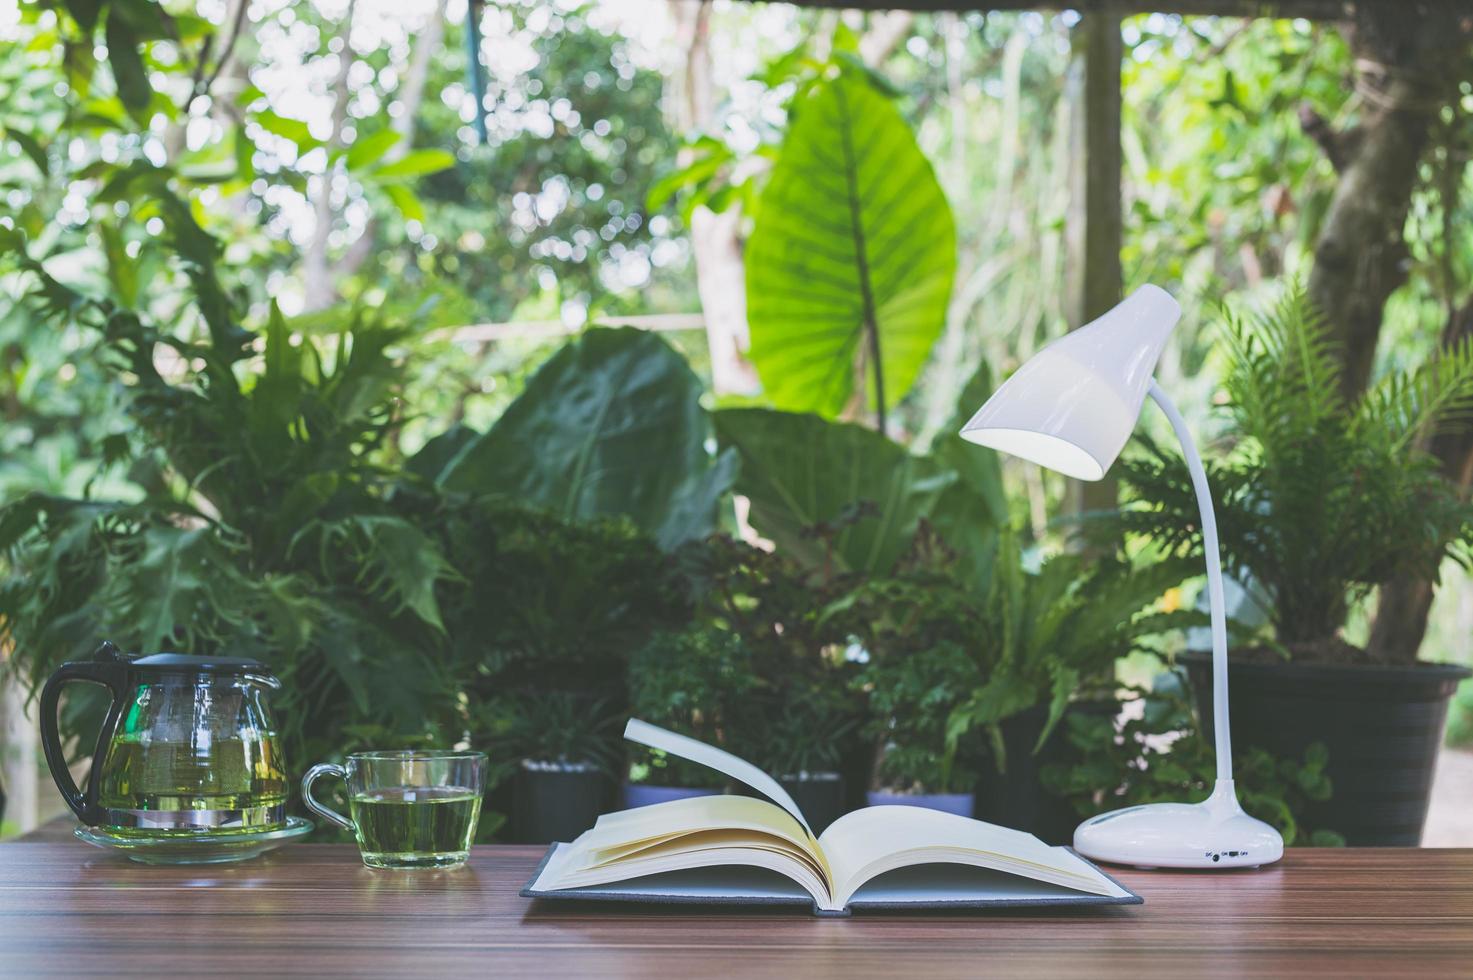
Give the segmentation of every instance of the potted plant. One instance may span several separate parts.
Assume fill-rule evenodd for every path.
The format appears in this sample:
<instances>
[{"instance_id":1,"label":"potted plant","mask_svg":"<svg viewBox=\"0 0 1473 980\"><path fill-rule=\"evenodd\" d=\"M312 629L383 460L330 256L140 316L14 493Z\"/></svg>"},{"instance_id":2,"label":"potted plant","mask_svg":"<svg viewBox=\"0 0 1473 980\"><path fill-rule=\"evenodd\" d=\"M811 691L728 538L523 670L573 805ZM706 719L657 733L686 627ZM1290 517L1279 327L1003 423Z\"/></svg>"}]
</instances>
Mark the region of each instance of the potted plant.
<instances>
[{"instance_id":1,"label":"potted plant","mask_svg":"<svg viewBox=\"0 0 1473 980\"><path fill-rule=\"evenodd\" d=\"M1179 559L1131 561L1119 556L1054 555L1029 571L1016 533L1001 534L996 558L980 604L988 643L980 650L982 683L950 713L947 747L954 747L976 729L985 733L988 762L979 767L976 811L981 819L1030 831L1053 843L1069 840L1075 821L1071 808L1041 783L1041 767L1060 758L1063 743L1052 736L1067 712L1113 719L1119 708L1112 688L1116 660L1146 646L1149 637L1199 620L1194 613L1160 611L1157 601L1188 576L1190 563Z\"/></svg>"},{"instance_id":2,"label":"potted plant","mask_svg":"<svg viewBox=\"0 0 1473 980\"><path fill-rule=\"evenodd\" d=\"M459 574L436 589L449 651L442 665L462 697L472 742L515 771L490 793L493 807L511 815L510 837L521 840L570 840L614 803L614 775L622 758L618 731L627 715L626 674L630 656L659 631L677 629L690 621L690 603L669 559L646 534L621 517L574 521L494 495L425 494L421 506L435 509L446 555ZM556 798L571 793L577 801L565 807ZM395 500L415 500L406 489Z\"/></svg>"},{"instance_id":3,"label":"potted plant","mask_svg":"<svg viewBox=\"0 0 1473 980\"><path fill-rule=\"evenodd\" d=\"M445 555L460 574L436 589L454 669L472 707L494 701L508 691L566 689L575 677L578 688L606 702L611 711L624 708L628 657L659 630L680 629L691 620L691 604L671 562L650 537L624 518L596 518L574 521L494 495L452 494L429 498L425 504L443 514L438 523Z\"/></svg>"},{"instance_id":4,"label":"potted plant","mask_svg":"<svg viewBox=\"0 0 1473 980\"><path fill-rule=\"evenodd\" d=\"M516 760L512 784L510 832L515 843L545 843L572 840L595 824L599 815L608 811L613 795L613 761L617 756L616 742L620 716L611 712L607 702L578 692L527 690L510 692L484 706L477 727L488 755L495 759Z\"/></svg>"},{"instance_id":5,"label":"potted plant","mask_svg":"<svg viewBox=\"0 0 1473 980\"><path fill-rule=\"evenodd\" d=\"M1069 801L1079 819L1134 805L1206 798L1216 779L1216 759L1212 741L1200 733L1186 689L1185 679L1177 668L1157 676L1150 690L1131 688L1123 693L1128 698L1118 718L1081 714L1068 715L1060 728L1072 756L1067 762L1053 762L1042 769L1043 784ZM1305 813L1314 803L1331 799L1334 787L1327 773L1329 754L1322 742L1311 744L1300 759L1277 758L1256 746L1235 761L1235 781L1241 801L1253 813L1260 814L1280 832L1286 845L1339 846L1346 842L1334 829L1306 825Z\"/></svg>"},{"instance_id":6,"label":"potted plant","mask_svg":"<svg viewBox=\"0 0 1473 980\"><path fill-rule=\"evenodd\" d=\"M892 804L921 806L970 817L974 812L975 759L958 761L955 743L948 744L946 722L962 697L979 686L978 659L974 653L951 641L942 641L924 649L875 651L857 680L868 697L869 715L866 731L875 744L876 762L867 802L870 806Z\"/></svg>"},{"instance_id":7,"label":"potted plant","mask_svg":"<svg viewBox=\"0 0 1473 980\"><path fill-rule=\"evenodd\" d=\"M750 700L741 715L742 721L734 728L732 739L736 753L774 776L799 807L816 835L848 810L845 779L841 769L846 745L859 725L855 702L846 689L845 678L836 670L831 677L800 677L796 673L785 680L777 672L766 675L767 692Z\"/></svg>"},{"instance_id":8,"label":"potted plant","mask_svg":"<svg viewBox=\"0 0 1473 980\"><path fill-rule=\"evenodd\" d=\"M823 616L824 608L854 582L854 576L804 569L784 556L729 539L713 537L685 557L685 567L699 585L708 621L737 635L746 650L751 679L748 693L730 708L727 742L734 752L775 776L799 804L815 833L849 809L842 764L862 716L862 700L851 685L858 666L848 658L849 637L840 623Z\"/></svg>"},{"instance_id":9,"label":"potted plant","mask_svg":"<svg viewBox=\"0 0 1473 980\"><path fill-rule=\"evenodd\" d=\"M705 624L677 632L661 631L631 656L628 669L628 690L632 716L713 745L724 744L729 706L744 698L753 681L740 637ZM641 746L632 753L623 790L625 807L634 807L688 797L720 793L725 785L722 777L708 768Z\"/></svg>"},{"instance_id":10,"label":"potted plant","mask_svg":"<svg viewBox=\"0 0 1473 980\"><path fill-rule=\"evenodd\" d=\"M1248 322L1226 315L1227 364L1223 387L1231 431L1209 466L1209 481L1217 497L1222 556L1229 574L1267 605L1265 625L1250 642L1233 648L1229 671L1236 752L1258 745L1278 757L1298 758L1316 740L1327 745L1334 797L1310 805L1307 816L1315 825L1335 828L1353 845L1414 845L1419 842L1449 697L1468 669L1419 661L1413 644L1356 645L1344 635L1350 612L1392 577L1409 572L1434 581L1440 563L1473 541L1473 508L1421 447L1440 424L1464 418L1473 404L1473 350L1465 345L1444 354L1414 373L1392 372L1367 394L1351 402L1340 393L1337 356L1326 327L1296 287L1270 312ZM1155 447L1126 464L1125 479L1135 499L1122 514L1128 528L1145 532L1179 553L1200 553L1197 508L1179 462ZM1209 657L1190 653L1185 657L1199 700L1211 698Z\"/></svg>"},{"instance_id":11,"label":"potted plant","mask_svg":"<svg viewBox=\"0 0 1473 980\"><path fill-rule=\"evenodd\" d=\"M988 644L976 595L953 575L956 559L928 522L923 521L909 551L889 575L859 581L824 610L825 623L852 636L854 656L862 665L853 683L866 702L864 733L869 746L865 801L868 805L897 804L926 806L971 817L978 753L957 750L957 743L947 739L947 720L962 700L982 684L980 651Z\"/></svg>"}]
</instances>

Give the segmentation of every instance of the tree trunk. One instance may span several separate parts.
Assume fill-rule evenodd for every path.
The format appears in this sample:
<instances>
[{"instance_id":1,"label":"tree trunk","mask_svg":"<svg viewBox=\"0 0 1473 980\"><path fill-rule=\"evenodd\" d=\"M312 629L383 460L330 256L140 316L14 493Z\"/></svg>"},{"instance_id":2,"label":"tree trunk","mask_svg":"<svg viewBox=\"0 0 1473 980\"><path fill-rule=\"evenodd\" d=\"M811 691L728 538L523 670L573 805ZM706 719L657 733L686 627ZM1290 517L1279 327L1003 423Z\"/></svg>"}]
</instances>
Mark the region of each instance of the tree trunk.
<instances>
[{"instance_id":1,"label":"tree trunk","mask_svg":"<svg viewBox=\"0 0 1473 980\"><path fill-rule=\"evenodd\" d=\"M303 258L304 304L306 311L318 310L330 305L336 297L335 278L329 260L330 237L333 225L333 186L342 166L330 163L324 170L313 195L314 221L313 233ZM334 100L331 132L325 146L329 155L342 146L342 131L346 122L347 106L351 96L348 84L348 75L354 59L350 38L356 0L350 0L341 27L342 47L339 54L339 65L333 84Z\"/></svg>"},{"instance_id":2,"label":"tree trunk","mask_svg":"<svg viewBox=\"0 0 1473 980\"><path fill-rule=\"evenodd\" d=\"M1371 374L1385 301L1408 277L1408 252L1403 236L1420 160L1441 107L1457 93L1456 82L1468 74L1467 24L1452 5L1432 0L1410 0L1403 4L1359 4L1349 37L1356 57L1355 83L1364 103L1359 124L1337 132L1307 107L1300 110L1305 130L1320 143L1340 175L1317 245L1308 290L1341 345L1343 392L1351 401L1366 389Z\"/></svg>"},{"instance_id":3,"label":"tree trunk","mask_svg":"<svg viewBox=\"0 0 1473 980\"><path fill-rule=\"evenodd\" d=\"M1121 65L1123 49L1119 15L1106 11L1084 13L1074 31L1076 65L1072 66L1066 92L1071 104L1072 139L1076 144L1070 176L1070 201L1065 222L1069 258L1066 291L1066 315L1072 330L1098 317L1120 301L1124 285L1120 255L1123 232L1121 204L1122 151L1121 144ZM1071 516L1115 509L1118 501L1118 482L1108 476L1096 482L1069 480L1065 503ZM1098 549L1113 549L1113 542L1097 541Z\"/></svg>"},{"instance_id":4,"label":"tree trunk","mask_svg":"<svg viewBox=\"0 0 1473 980\"><path fill-rule=\"evenodd\" d=\"M1393 662L1409 662L1415 660L1428 624L1428 617L1434 596L1434 582L1422 576L1402 575L1382 585L1367 650L1375 659ZM1443 473L1466 493L1473 485L1473 429L1439 433L1432 438L1428 446L1430 451L1441 460ZM1450 318L1443 332L1442 346L1448 348L1473 336L1473 298Z\"/></svg>"},{"instance_id":5,"label":"tree trunk","mask_svg":"<svg viewBox=\"0 0 1473 980\"><path fill-rule=\"evenodd\" d=\"M1349 35L1356 58L1356 85L1365 102L1361 121L1355 126L1337 132L1309 109L1300 109L1306 131L1321 144L1340 176L1316 249L1309 294L1325 315L1342 349L1341 388L1347 399L1356 399L1369 386L1385 302L1409 277L1409 257L1404 232L1421 158L1438 126L1438 115L1457 94L1460 82L1473 76L1469 47L1473 20L1450 4L1419 0L1397 5L1362 5ZM1414 660L1426 631L1435 583L1421 576L1403 575L1382 585L1367 650L1375 658L1395 662ZM1473 482L1473 435L1446 432L1433 438L1427 448L1441 460L1445 475L1466 490ZM1443 334L1444 346L1473 333L1472 301L1450 315Z\"/></svg>"},{"instance_id":6,"label":"tree trunk","mask_svg":"<svg viewBox=\"0 0 1473 980\"><path fill-rule=\"evenodd\" d=\"M720 214L699 206L691 216L689 232L694 256L698 291L704 318L712 369L712 386L716 394L754 394L760 391L760 382L746 354L750 347L745 300L745 276L740 237L740 209L733 205ZM709 39L710 4L704 0L671 0L670 8L676 27L676 36L685 55L683 69L676 74L677 92L670 105L677 131L685 133L711 128L715 122L716 104ZM689 162L683 150L681 164Z\"/></svg>"},{"instance_id":7,"label":"tree trunk","mask_svg":"<svg viewBox=\"0 0 1473 980\"><path fill-rule=\"evenodd\" d=\"M915 14L909 11L894 10L873 16L868 29L860 38L859 47L860 58L867 64L876 68L881 67L898 46L910 36Z\"/></svg>"}]
</instances>

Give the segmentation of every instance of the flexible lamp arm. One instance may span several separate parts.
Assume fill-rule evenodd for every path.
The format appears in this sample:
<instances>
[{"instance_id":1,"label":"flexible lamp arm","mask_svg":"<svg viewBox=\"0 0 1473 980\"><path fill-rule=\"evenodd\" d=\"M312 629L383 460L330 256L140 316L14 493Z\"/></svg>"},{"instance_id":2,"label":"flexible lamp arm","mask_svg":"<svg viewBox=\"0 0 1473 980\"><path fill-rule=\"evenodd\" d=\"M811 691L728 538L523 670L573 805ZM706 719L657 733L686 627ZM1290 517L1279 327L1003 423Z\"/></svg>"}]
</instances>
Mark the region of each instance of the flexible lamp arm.
<instances>
[{"instance_id":1,"label":"flexible lamp arm","mask_svg":"<svg viewBox=\"0 0 1473 980\"><path fill-rule=\"evenodd\" d=\"M1181 444L1199 505L1208 582L1212 652L1212 686L1217 780L1230 782L1233 778L1228 699L1227 645L1224 589L1221 570L1218 537L1212 498L1202 463L1187 425L1171 400L1153 379L1149 384L1148 393L1168 418Z\"/></svg>"}]
</instances>

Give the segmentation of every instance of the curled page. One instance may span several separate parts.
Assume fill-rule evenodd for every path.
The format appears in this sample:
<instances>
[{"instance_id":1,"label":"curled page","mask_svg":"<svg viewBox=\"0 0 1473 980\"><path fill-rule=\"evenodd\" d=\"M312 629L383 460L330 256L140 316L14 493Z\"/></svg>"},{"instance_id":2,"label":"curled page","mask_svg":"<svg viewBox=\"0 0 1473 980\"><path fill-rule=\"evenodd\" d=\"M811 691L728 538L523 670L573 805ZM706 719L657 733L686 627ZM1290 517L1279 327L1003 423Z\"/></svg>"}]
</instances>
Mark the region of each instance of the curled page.
<instances>
[{"instance_id":1,"label":"curled page","mask_svg":"<svg viewBox=\"0 0 1473 980\"><path fill-rule=\"evenodd\" d=\"M753 765L725 751L689 737L672 732L637 719L629 719L624 734L626 739L708 767L743 783L767 797L794 817L812 837L812 830L795 802L776 780Z\"/></svg>"}]
</instances>

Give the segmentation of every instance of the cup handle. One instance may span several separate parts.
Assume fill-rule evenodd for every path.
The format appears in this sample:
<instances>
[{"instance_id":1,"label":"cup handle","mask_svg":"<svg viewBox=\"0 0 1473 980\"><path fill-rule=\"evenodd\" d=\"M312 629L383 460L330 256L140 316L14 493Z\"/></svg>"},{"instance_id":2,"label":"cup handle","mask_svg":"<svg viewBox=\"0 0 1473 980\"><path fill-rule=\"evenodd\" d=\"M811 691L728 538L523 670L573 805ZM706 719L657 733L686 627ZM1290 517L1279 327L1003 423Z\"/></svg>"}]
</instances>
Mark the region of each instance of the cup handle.
<instances>
[{"instance_id":1,"label":"cup handle","mask_svg":"<svg viewBox=\"0 0 1473 980\"><path fill-rule=\"evenodd\" d=\"M356 830L354 823L315 800L311 792L312 785L319 777L327 775L336 776L346 781L347 773L343 767L333 764L319 764L310 768L304 776L301 785L304 802L310 810L342 828L351 832Z\"/></svg>"}]
</instances>

